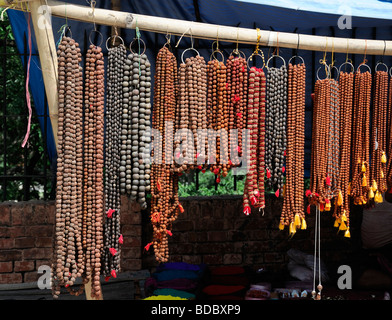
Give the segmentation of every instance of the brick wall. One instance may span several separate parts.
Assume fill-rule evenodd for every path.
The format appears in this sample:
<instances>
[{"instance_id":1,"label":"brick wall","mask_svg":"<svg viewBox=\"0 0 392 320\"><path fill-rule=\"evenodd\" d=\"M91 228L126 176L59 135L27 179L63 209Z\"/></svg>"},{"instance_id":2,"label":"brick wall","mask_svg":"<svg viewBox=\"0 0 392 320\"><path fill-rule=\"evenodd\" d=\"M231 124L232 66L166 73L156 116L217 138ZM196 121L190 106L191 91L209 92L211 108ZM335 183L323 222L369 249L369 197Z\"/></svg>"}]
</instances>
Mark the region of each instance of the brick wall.
<instances>
[{"instance_id":1,"label":"brick wall","mask_svg":"<svg viewBox=\"0 0 392 320\"><path fill-rule=\"evenodd\" d=\"M189 198L180 200L185 211L173 225L173 235L169 241L171 261L181 261L191 263L205 263L211 266L234 265L261 267L274 271L284 270L287 260L286 251L291 248L296 248L308 253L313 253L314 225L313 213L307 217L308 230L299 232L290 240L287 232L278 230L281 202L273 197L267 197L267 204L264 213L256 210L249 216L242 215L242 197L224 197ZM0 284L31 282L38 280L37 269L42 265L50 265L52 250L52 240L55 210L53 201L29 201L20 203L10 202L0 203ZM121 219L124 242L122 249L122 271L131 271L154 268L156 264L152 248L147 252L143 251L144 246L151 241L151 227L147 213L141 212L139 206L122 197ZM355 246L360 214L351 214L352 239L346 239L334 229L331 214L325 213L322 217L322 256L327 262L338 263L350 253Z\"/></svg>"}]
</instances>

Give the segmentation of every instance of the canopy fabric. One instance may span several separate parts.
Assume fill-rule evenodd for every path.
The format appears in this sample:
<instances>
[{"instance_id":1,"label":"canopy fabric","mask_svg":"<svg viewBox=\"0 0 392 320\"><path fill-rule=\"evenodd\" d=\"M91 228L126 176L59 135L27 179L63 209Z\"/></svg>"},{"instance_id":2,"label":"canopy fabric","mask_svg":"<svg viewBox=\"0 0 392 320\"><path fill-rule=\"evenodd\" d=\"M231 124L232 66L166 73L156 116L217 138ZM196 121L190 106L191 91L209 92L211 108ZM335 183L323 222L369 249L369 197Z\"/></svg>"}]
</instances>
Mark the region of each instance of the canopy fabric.
<instances>
[{"instance_id":1,"label":"canopy fabric","mask_svg":"<svg viewBox=\"0 0 392 320\"><path fill-rule=\"evenodd\" d=\"M283 8L306 11L334 14L338 15L349 14L353 16L360 17L382 19L392 19L392 0L369 0L365 1L349 0L295 0L297 1L289 0L275 0L272 6ZM259 0L238 0L236 1L258 4L271 5L271 1Z\"/></svg>"},{"instance_id":2,"label":"canopy fabric","mask_svg":"<svg viewBox=\"0 0 392 320\"><path fill-rule=\"evenodd\" d=\"M168 0L164 1L156 0L132 1L121 1L121 10L126 12L191 21L196 21L221 25L288 32L329 36L370 39L381 39L388 40L392 39L392 28L390 20L352 16L352 29L339 29L337 22L341 15L321 12L307 10L302 4L309 1L289 1L293 6L283 7L278 6L286 1L275 1L274 6L266 5L267 1L213 0ZM299 51L307 64L306 111L305 176L309 176L310 165L311 125L312 106L311 95L316 77L316 71L320 66L318 62L323 56L323 52ZM37 112L42 112L45 108L43 100L44 85L38 59L35 59L31 70L30 85ZM165 35L141 31L141 37L146 45L146 52L154 71L156 54L166 41ZM68 19L68 24L72 31L72 36L80 45L83 53L89 44L89 36L94 24L75 21ZM9 15L19 51L23 53L23 32L27 31L26 14L8 9ZM191 46L191 40L185 37L181 39L179 46L175 46L180 37L171 37L171 45L179 62L183 50ZM376 63L382 59L390 66L392 62L392 57L349 55L357 66L365 57L373 68ZM194 41L195 46L204 57L209 61L212 50L212 41L199 39ZM55 41L58 42L60 35L59 31L65 23L65 19L53 17L52 24ZM121 30L121 35L128 46L135 37L135 30ZM47 141L48 152L53 160L56 153L53 137L49 137ZM105 41L111 34L111 27L97 25L97 30L101 32ZM227 56L236 46L232 43L220 43L220 47ZM279 54L287 60L294 54L295 50L280 48ZM111 9L110 0L97 0L96 8ZM334 54L335 64L338 66L346 60L346 54ZM240 45L240 49L248 56L252 53L254 47ZM262 48L266 57L270 56L275 48ZM98 34L94 32L93 43L99 43ZM71 0L67 3L81 4L79 0ZM301 10L293 9L294 3L298 5ZM381 2L381 5L389 6L392 4ZM330 62L332 56L329 52L327 56ZM339 0L329 0L330 4ZM356 8L360 8L358 3Z\"/></svg>"}]
</instances>

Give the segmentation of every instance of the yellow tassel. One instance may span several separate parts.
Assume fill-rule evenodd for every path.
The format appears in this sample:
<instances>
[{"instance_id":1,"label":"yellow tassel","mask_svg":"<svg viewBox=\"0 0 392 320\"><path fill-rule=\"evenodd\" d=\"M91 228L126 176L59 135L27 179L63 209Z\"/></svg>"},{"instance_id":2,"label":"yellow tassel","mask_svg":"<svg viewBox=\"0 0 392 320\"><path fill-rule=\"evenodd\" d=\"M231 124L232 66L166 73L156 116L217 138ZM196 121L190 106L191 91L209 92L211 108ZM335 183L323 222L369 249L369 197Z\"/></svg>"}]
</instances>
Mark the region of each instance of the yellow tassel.
<instances>
[{"instance_id":1,"label":"yellow tassel","mask_svg":"<svg viewBox=\"0 0 392 320\"><path fill-rule=\"evenodd\" d=\"M294 226L297 227L301 225L301 223L300 218L298 214L295 214L294 221Z\"/></svg>"},{"instance_id":2,"label":"yellow tassel","mask_svg":"<svg viewBox=\"0 0 392 320\"><path fill-rule=\"evenodd\" d=\"M305 219L304 218L300 219L302 220L301 225L301 230L303 230L307 229L307 225Z\"/></svg>"},{"instance_id":3,"label":"yellow tassel","mask_svg":"<svg viewBox=\"0 0 392 320\"><path fill-rule=\"evenodd\" d=\"M281 221L279 225L279 230L284 230L284 226L285 227L283 223Z\"/></svg>"},{"instance_id":4,"label":"yellow tassel","mask_svg":"<svg viewBox=\"0 0 392 320\"><path fill-rule=\"evenodd\" d=\"M290 223L289 232L292 236L293 235L296 233L296 229L294 225L294 222L292 222Z\"/></svg>"},{"instance_id":5,"label":"yellow tassel","mask_svg":"<svg viewBox=\"0 0 392 320\"><path fill-rule=\"evenodd\" d=\"M362 166L361 171L365 173L366 171L366 167L364 163L362 161Z\"/></svg>"},{"instance_id":6,"label":"yellow tassel","mask_svg":"<svg viewBox=\"0 0 392 320\"><path fill-rule=\"evenodd\" d=\"M362 181L362 187L366 187L367 185L367 180L366 175L364 175Z\"/></svg>"},{"instance_id":7,"label":"yellow tassel","mask_svg":"<svg viewBox=\"0 0 392 320\"><path fill-rule=\"evenodd\" d=\"M344 237L350 238L351 237L350 232L348 227L347 230L345 232Z\"/></svg>"},{"instance_id":8,"label":"yellow tassel","mask_svg":"<svg viewBox=\"0 0 392 320\"><path fill-rule=\"evenodd\" d=\"M385 152L383 152L381 158L381 163L386 163L387 161L386 157Z\"/></svg>"},{"instance_id":9,"label":"yellow tassel","mask_svg":"<svg viewBox=\"0 0 392 320\"><path fill-rule=\"evenodd\" d=\"M375 197L374 196L375 203L381 203L383 202L383 198L381 193L377 191Z\"/></svg>"},{"instance_id":10,"label":"yellow tassel","mask_svg":"<svg viewBox=\"0 0 392 320\"><path fill-rule=\"evenodd\" d=\"M342 222L339 227L339 230L347 230L347 227L345 223L343 222Z\"/></svg>"},{"instance_id":11,"label":"yellow tassel","mask_svg":"<svg viewBox=\"0 0 392 320\"><path fill-rule=\"evenodd\" d=\"M347 221L347 217L345 213L346 212L344 212L341 217L341 221L346 222Z\"/></svg>"},{"instance_id":12,"label":"yellow tassel","mask_svg":"<svg viewBox=\"0 0 392 320\"><path fill-rule=\"evenodd\" d=\"M337 205L340 206L343 204L343 197L341 192L340 190L338 196L337 201Z\"/></svg>"},{"instance_id":13,"label":"yellow tassel","mask_svg":"<svg viewBox=\"0 0 392 320\"><path fill-rule=\"evenodd\" d=\"M329 200L327 203L326 201L325 207L325 211L330 211L331 207L331 204Z\"/></svg>"},{"instance_id":14,"label":"yellow tassel","mask_svg":"<svg viewBox=\"0 0 392 320\"><path fill-rule=\"evenodd\" d=\"M380 175L383 180L384 176L383 170L381 170Z\"/></svg>"},{"instance_id":15,"label":"yellow tassel","mask_svg":"<svg viewBox=\"0 0 392 320\"><path fill-rule=\"evenodd\" d=\"M337 218L334 223L334 227L339 227L340 221L341 220Z\"/></svg>"},{"instance_id":16,"label":"yellow tassel","mask_svg":"<svg viewBox=\"0 0 392 320\"><path fill-rule=\"evenodd\" d=\"M377 184L377 183L374 179L373 181L371 189L374 191L372 192L376 192L378 187Z\"/></svg>"},{"instance_id":17,"label":"yellow tassel","mask_svg":"<svg viewBox=\"0 0 392 320\"><path fill-rule=\"evenodd\" d=\"M370 188L368 196L369 199L373 199L374 197L374 193L372 188Z\"/></svg>"}]
</instances>

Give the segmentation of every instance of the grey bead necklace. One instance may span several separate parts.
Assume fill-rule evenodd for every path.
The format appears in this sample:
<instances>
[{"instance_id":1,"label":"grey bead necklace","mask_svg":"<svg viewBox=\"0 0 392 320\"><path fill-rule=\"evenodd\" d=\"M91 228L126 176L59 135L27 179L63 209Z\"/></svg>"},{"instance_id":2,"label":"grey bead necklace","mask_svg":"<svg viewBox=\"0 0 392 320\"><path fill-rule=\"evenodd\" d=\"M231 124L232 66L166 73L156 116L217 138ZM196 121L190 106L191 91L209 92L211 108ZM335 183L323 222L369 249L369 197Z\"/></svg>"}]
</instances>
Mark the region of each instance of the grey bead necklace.
<instances>
[{"instance_id":1,"label":"grey bead necklace","mask_svg":"<svg viewBox=\"0 0 392 320\"><path fill-rule=\"evenodd\" d=\"M149 163L143 160L149 158L149 143L151 142L150 127L151 105L151 65L146 54L140 54L136 53L131 50L131 52L125 61L124 69L122 122L121 139L122 143L121 150L120 181L121 191L129 196L132 201L137 201L143 210L147 208L146 193L150 192L150 178L151 168Z\"/></svg>"},{"instance_id":2,"label":"grey bead necklace","mask_svg":"<svg viewBox=\"0 0 392 320\"><path fill-rule=\"evenodd\" d=\"M107 80L106 124L105 149L105 209L106 215L105 220L104 233L103 273L105 276L116 275L120 270L120 251L122 240L120 226L120 208L121 204L120 195L120 179L119 175L120 161L120 142L119 138L121 130L121 117L123 98L123 94L122 87L124 75L124 62L126 58L126 48L122 45L108 49Z\"/></svg>"},{"instance_id":3,"label":"grey bead necklace","mask_svg":"<svg viewBox=\"0 0 392 320\"><path fill-rule=\"evenodd\" d=\"M265 139L266 149L265 161L267 174L267 187L276 191L276 196L279 196L279 190L283 189L284 181L284 157L286 146L286 124L287 102L287 70L285 65L283 65L279 68L272 67L268 68L267 79L266 112L266 135Z\"/></svg>"}]
</instances>

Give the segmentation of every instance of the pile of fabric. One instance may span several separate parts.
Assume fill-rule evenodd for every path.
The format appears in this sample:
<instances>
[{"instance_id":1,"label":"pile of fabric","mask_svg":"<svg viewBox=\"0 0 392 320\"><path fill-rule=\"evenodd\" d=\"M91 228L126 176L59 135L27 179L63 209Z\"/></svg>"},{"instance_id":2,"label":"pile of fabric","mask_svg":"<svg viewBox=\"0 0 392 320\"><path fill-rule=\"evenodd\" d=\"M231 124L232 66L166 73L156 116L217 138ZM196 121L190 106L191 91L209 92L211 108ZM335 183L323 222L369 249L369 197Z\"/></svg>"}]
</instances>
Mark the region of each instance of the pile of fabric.
<instances>
[{"instance_id":1,"label":"pile of fabric","mask_svg":"<svg viewBox=\"0 0 392 320\"><path fill-rule=\"evenodd\" d=\"M206 272L206 265L198 265L181 262L172 262L168 263L160 264L150 278L147 279L145 283L145 288L147 297L146 300L195 300L202 286Z\"/></svg>"}]
</instances>

